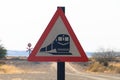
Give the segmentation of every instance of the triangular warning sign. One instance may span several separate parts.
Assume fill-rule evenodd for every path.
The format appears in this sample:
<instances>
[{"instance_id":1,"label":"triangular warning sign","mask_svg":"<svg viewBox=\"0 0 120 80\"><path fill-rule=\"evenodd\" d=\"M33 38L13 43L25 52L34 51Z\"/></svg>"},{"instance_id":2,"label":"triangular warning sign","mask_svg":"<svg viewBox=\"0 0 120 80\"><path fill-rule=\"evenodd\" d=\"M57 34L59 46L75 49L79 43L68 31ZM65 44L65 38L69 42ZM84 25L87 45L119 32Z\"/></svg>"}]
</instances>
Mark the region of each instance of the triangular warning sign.
<instances>
[{"instance_id":1,"label":"triangular warning sign","mask_svg":"<svg viewBox=\"0 0 120 80\"><path fill-rule=\"evenodd\" d=\"M88 59L82 47L79 42L70 25L62 9L60 8L58 8L56 12L48 25L41 37L38 41L31 54L29 55L28 60L31 61L51 61L66 62L64 61L71 62L83 62L88 61Z\"/></svg>"}]
</instances>

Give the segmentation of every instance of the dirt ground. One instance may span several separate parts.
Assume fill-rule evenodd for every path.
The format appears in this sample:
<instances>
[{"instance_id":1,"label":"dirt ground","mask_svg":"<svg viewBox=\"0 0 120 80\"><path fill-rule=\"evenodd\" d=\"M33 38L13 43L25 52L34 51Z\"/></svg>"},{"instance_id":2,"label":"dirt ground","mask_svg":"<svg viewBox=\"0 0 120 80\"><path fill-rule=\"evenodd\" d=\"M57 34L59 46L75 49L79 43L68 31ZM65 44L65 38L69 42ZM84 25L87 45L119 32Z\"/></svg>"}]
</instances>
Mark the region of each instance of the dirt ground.
<instances>
[{"instance_id":1,"label":"dirt ground","mask_svg":"<svg viewBox=\"0 0 120 80\"><path fill-rule=\"evenodd\" d=\"M29 62L25 59L8 59L10 60L5 60L5 63L8 65L13 65L18 68L24 71L25 72L20 73L8 74L0 74L0 80L57 80L57 63L55 62ZM76 64L72 63L67 63L66 61L65 65L66 69L65 74L66 72L65 76L65 80L75 80L73 79L78 80L120 80L120 74L103 74L93 73L89 73L84 71L83 68Z\"/></svg>"}]
</instances>

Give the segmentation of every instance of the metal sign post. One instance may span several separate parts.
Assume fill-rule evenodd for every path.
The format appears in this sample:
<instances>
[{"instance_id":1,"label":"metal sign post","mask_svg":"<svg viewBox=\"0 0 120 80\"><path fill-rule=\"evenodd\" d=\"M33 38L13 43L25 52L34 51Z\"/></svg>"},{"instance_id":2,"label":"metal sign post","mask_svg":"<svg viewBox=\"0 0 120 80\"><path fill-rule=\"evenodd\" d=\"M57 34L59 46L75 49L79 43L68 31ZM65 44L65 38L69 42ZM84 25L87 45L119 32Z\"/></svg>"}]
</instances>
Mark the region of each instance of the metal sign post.
<instances>
[{"instance_id":1,"label":"metal sign post","mask_svg":"<svg viewBox=\"0 0 120 80\"><path fill-rule=\"evenodd\" d=\"M65 80L65 62L57 62L57 80Z\"/></svg>"},{"instance_id":2,"label":"metal sign post","mask_svg":"<svg viewBox=\"0 0 120 80\"><path fill-rule=\"evenodd\" d=\"M65 62L57 62L57 80L65 80ZM62 8L62 9L65 14L65 7L59 7L57 8Z\"/></svg>"}]
</instances>

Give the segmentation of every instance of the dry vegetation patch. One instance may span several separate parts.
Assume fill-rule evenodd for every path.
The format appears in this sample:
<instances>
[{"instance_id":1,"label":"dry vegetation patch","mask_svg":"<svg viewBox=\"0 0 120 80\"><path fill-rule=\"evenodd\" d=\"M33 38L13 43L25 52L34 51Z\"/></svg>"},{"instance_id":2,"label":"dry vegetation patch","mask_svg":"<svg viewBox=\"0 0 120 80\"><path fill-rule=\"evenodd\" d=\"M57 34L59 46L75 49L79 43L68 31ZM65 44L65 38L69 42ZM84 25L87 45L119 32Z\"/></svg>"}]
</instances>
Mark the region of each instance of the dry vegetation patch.
<instances>
[{"instance_id":1,"label":"dry vegetation patch","mask_svg":"<svg viewBox=\"0 0 120 80\"><path fill-rule=\"evenodd\" d=\"M105 69L105 67L101 64L99 62L95 62L93 63L88 67L87 71L94 72L103 72Z\"/></svg>"},{"instance_id":2,"label":"dry vegetation patch","mask_svg":"<svg viewBox=\"0 0 120 80\"><path fill-rule=\"evenodd\" d=\"M110 62L109 61L108 66L104 66L104 65L96 61L92 63L87 69L87 71L92 72L98 72L111 73L120 73L120 63L115 63L117 62L112 63L114 62Z\"/></svg>"},{"instance_id":3,"label":"dry vegetation patch","mask_svg":"<svg viewBox=\"0 0 120 80\"><path fill-rule=\"evenodd\" d=\"M120 73L120 62L112 62L110 63L109 64L108 70L111 72L118 73Z\"/></svg>"},{"instance_id":4,"label":"dry vegetation patch","mask_svg":"<svg viewBox=\"0 0 120 80\"><path fill-rule=\"evenodd\" d=\"M12 65L8 65L6 64L4 65L0 65L0 74L9 74L20 73L24 73L24 71Z\"/></svg>"}]
</instances>

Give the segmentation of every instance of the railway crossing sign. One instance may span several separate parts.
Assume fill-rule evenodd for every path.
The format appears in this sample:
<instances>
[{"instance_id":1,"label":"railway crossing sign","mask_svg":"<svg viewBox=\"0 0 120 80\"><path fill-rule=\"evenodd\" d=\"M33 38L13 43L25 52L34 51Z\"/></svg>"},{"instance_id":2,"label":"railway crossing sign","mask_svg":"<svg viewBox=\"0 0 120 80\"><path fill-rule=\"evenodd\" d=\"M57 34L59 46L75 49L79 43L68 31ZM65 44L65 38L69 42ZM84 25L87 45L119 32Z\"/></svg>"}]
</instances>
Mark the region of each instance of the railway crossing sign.
<instances>
[{"instance_id":1,"label":"railway crossing sign","mask_svg":"<svg viewBox=\"0 0 120 80\"><path fill-rule=\"evenodd\" d=\"M67 61L68 62L84 62L88 61L88 59L84 51L75 34L66 17L62 9L60 8L58 8L50 22L45 30L42 35L40 39L39 39L32 52L29 56L28 59L30 61L50 61L63 62Z\"/></svg>"}]
</instances>

